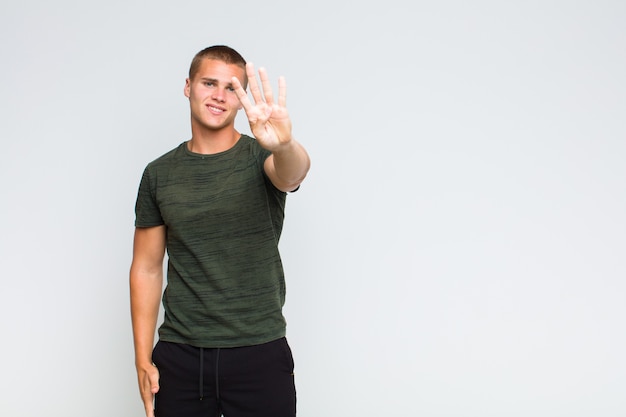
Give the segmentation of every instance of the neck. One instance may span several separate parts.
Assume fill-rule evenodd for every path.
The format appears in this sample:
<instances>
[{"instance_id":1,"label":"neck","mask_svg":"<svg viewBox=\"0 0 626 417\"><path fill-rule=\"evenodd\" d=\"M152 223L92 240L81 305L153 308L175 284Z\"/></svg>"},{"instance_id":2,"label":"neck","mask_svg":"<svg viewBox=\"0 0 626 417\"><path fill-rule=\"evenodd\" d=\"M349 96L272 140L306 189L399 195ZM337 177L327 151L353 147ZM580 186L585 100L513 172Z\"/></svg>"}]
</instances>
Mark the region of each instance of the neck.
<instances>
[{"instance_id":1,"label":"neck","mask_svg":"<svg viewBox=\"0 0 626 417\"><path fill-rule=\"evenodd\" d=\"M215 131L211 131L196 129L192 129L192 137L187 144L188 149L192 152L200 154L213 154L225 151L233 147L241 136L239 132L232 127L228 129L223 129Z\"/></svg>"}]
</instances>

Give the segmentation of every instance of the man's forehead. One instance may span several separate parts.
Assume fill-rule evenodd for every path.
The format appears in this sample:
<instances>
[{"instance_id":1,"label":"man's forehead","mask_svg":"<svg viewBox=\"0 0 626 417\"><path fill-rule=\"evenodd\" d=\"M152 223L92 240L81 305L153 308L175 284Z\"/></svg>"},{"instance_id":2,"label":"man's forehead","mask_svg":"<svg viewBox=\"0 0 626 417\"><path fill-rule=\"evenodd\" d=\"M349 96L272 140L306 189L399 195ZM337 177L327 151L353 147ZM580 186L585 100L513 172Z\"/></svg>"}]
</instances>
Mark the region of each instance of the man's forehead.
<instances>
[{"instance_id":1,"label":"man's forehead","mask_svg":"<svg viewBox=\"0 0 626 417\"><path fill-rule=\"evenodd\" d=\"M200 66L200 71L231 72L241 72L245 70L236 64L231 64L215 59L210 59L208 58L203 60Z\"/></svg>"},{"instance_id":2,"label":"man's forehead","mask_svg":"<svg viewBox=\"0 0 626 417\"><path fill-rule=\"evenodd\" d=\"M204 59L198 70L198 75L202 77L212 78L217 80L222 79L229 79L233 76L240 76L241 74L245 74L245 70L236 64L230 64L219 60L209 59Z\"/></svg>"}]
</instances>

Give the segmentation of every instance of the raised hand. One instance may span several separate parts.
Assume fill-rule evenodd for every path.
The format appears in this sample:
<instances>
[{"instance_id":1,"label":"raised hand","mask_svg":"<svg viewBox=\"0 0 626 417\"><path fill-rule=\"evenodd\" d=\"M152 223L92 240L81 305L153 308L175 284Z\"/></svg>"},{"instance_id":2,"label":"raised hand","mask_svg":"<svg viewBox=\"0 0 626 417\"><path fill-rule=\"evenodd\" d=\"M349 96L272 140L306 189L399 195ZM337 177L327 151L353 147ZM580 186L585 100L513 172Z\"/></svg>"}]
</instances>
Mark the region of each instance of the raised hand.
<instances>
[{"instance_id":1,"label":"raised hand","mask_svg":"<svg viewBox=\"0 0 626 417\"><path fill-rule=\"evenodd\" d=\"M261 146L271 151L277 150L282 145L289 143L292 139L292 130L291 121L286 106L286 82L284 77L280 77L278 83L278 101L275 102L270 82L265 68L259 68L259 73L262 89L258 85L253 63L247 63L246 68L251 95L254 101L254 105L250 100L246 92L237 78L233 76L232 81L236 94L246 113L252 133Z\"/></svg>"}]
</instances>

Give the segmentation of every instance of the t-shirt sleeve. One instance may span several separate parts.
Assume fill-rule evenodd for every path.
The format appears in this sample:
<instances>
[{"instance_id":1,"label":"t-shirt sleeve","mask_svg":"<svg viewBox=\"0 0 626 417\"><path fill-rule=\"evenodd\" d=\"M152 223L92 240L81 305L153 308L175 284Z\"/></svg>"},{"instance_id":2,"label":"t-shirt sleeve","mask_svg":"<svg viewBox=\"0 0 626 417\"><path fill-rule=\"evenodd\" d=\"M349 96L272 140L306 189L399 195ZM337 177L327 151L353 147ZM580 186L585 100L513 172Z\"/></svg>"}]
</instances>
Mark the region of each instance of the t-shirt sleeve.
<instances>
[{"instance_id":1,"label":"t-shirt sleeve","mask_svg":"<svg viewBox=\"0 0 626 417\"><path fill-rule=\"evenodd\" d=\"M139 187L135 208L135 227L150 227L163 225L164 221L161 215L156 199L156 186L154 180L151 175L150 167L146 167L143 173Z\"/></svg>"}]
</instances>

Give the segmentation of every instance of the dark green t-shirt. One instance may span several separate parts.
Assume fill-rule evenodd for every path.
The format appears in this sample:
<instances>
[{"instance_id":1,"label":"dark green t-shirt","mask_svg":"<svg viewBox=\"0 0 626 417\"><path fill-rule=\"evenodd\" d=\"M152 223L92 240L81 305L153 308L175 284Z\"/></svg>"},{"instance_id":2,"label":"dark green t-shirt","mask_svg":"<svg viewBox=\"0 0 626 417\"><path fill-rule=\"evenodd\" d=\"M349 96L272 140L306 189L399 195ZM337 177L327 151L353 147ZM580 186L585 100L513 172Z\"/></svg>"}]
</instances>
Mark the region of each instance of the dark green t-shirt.
<instances>
[{"instance_id":1,"label":"dark green t-shirt","mask_svg":"<svg viewBox=\"0 0 626 417\"><path fill-rule=\"evenodd\" d=\"M158 332L161 340L188 344L200 347L237 347L264 343L284 336L286 326L282 311L285 299L285 282L278 246L283 223L286 194L274 187L264 173L263 163L270 154L251 137L243 135L233 148L219 154L203 155L190 152L184 143L146 166L140 185L136 205L136 227L166 226L168 263L167 284L163 297L165 319Z\"/></svg>"}]
</instances>

